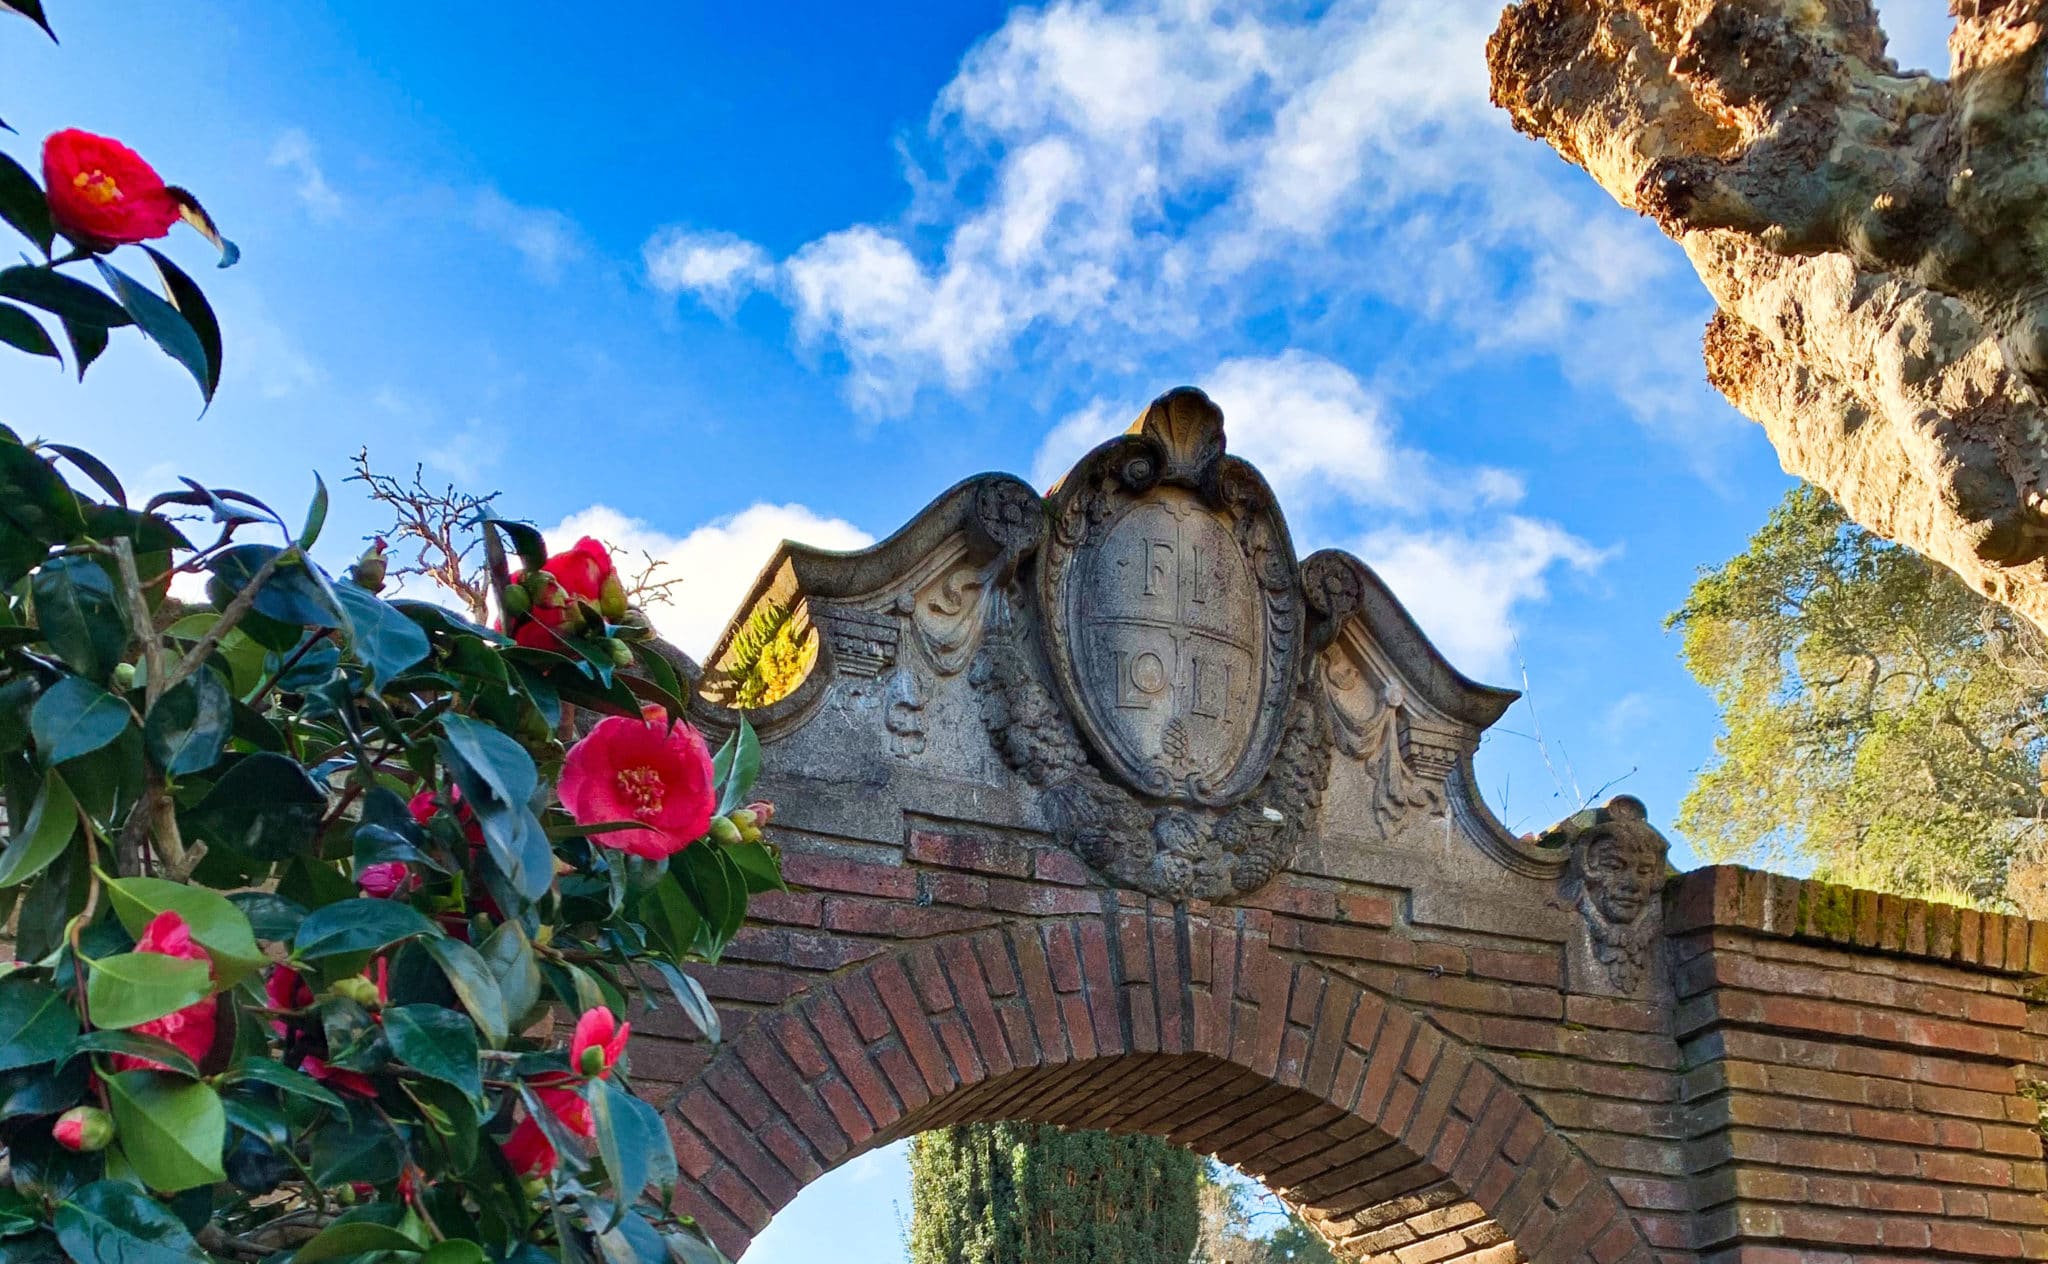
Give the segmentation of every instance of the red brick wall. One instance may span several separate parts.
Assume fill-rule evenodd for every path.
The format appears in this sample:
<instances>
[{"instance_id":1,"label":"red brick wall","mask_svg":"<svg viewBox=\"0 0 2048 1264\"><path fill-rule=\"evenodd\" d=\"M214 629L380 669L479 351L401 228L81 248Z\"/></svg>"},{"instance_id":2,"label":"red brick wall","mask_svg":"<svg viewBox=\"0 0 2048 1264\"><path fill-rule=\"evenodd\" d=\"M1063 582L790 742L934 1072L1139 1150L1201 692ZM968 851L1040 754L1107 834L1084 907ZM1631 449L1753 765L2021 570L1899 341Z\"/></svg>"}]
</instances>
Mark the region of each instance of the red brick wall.
<instances>
[{"instance_id":1,"label":"red brick wall","mask_svg":"<svg viewBox=\"0 0 2048 1264\"><path fill-rule=\"evenodd\" d=\"M716 1053L686 1039L673 1014L636 1019L635 1075L670 1111L689 1186L685 1204L734 1255L811 1179L873 1145L946 1123L1011 1118L1161 1133L1237 1164L1289 1198L1351 1258L1400 1264L1822 1262L2047 1258L2033 1102L2016 1091L2039 1057L2041 1019L2027 997L2030 963L2048 958L2044 928L1723 868L1686 876L1668 894L1664 999L1635 1002L1569 992L1562 944L1414 923L1406 891L1288 874L1241 906L1171 905L1105 889L1070 854L991 833L913 831L901 847L801 836L785 838L791 894L765 897L725 962L695 971L723 1010L730 1034Z\"/></svg>"}]
</instances>

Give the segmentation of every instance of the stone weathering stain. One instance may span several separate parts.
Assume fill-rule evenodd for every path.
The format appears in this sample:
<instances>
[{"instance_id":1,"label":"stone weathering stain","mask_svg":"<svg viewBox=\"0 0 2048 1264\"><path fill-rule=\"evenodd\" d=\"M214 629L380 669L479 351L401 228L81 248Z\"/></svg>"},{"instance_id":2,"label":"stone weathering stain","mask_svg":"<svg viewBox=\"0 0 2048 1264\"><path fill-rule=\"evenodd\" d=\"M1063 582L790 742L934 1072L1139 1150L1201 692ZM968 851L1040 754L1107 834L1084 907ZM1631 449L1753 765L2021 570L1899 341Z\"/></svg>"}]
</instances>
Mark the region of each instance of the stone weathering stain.
<instances>
[{"instance_id":1,"label":"stone weathering stain","mask_svg":"<svg viewBox=\"0 0 2048 1264\"><path fill-rule=\"evenodd\" d=\"M816 639L816 667L788 698L750 714L761 731L791 892L764 896L721 963L696 969L732 1034L710 1049L658 1015L636 1020L635 1081L672 1086L669 1119L692 1186L688 1208L735 1254L812 1178L876 1144L944 1124L1010 1119L1157 1133L1233 1162L1277 1190L1349 1258L1407 1264L1802 1264L2048 1258L2038 1117L2048 925L1727 868L1668 878L1664 841L1626 796L1527 839L1504 830L1473 791L1471 753L1515 695L1469 682L1448 666L1367 566L1337 551L1296 560L1281 512L1255 469L1228 455L1220 414L1198 391L1167 394L1044 496L1007 474L967 479L885 542L851 555L785 546L732 626L774 604ZM696 719L714 731L735 717L707 701Z\"/></svg>"}]
</instances>

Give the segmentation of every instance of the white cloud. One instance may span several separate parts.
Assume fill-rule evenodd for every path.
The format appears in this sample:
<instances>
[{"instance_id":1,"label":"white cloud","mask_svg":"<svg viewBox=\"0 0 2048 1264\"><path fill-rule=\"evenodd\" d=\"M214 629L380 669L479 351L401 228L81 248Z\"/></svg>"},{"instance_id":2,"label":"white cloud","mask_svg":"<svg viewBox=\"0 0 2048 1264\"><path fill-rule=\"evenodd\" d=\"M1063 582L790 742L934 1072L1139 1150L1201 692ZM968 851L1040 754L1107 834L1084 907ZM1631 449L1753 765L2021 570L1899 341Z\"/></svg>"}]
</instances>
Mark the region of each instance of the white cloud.
<instances>
[{"instance_id":1,"label":"white cloud","mask_svg":"<svg viewBox=\"0 0 2048 1264\"><path fill-rule=\"evenodd\" d=\"M543 532L552 548L564 548L586 534L612 547L624 569L630 573L639 569L643 553L665 564L657 578L681 580L668 603L650 607L647 613L660 635L697 657L708 652L765 564L786 538L829 549L855 549L873 542L872 535L841 519L823 516L802 505L763 503L701 525L679 538L602 504L576 512Z\"/></svg>"},{"instance_id":2,"label":"white cloud","mask_svg":"<svg viewBox=\"0 0 2048 1264\"><path fill-rule=\"evenodd\" d=\"M298 178L296 194L316 220L329 220L338 217L343 209L342 199L328 182L318 160L317 149L309 134L300 128L291 128L281 133L273 146L269 159L270 166L286 169Z\"/></svg>"},{"instance_id":3,"label":"white cloud","mask_svg":"<svg viewBox=\"0 0 2048 1264\"><path fill-rule=\"evenodd\" d=\"M223 305L220 316L226 337L222 369L224 390L252 390L265 401L277 401L324 384L328 375L281 322L273 317L266 302L254 290L244 291Z\"/></svg>"},{"instance_id":4,"label":"white cloud","mask_svg":"<svg viewBox=\"0 0 2048 1264\"><path fill-rule=\"evenodd\" d=\"M1555 524L1508 513L1481 530L1462 526L1416 530L1396 526L1369 533L1352 550L1370 564L1418 621L1434 643L1462 672L1480 679L1503 678L1510 667L1517 610L1548 598L1551 578L1558 568L1589 574L1613 553L1594 547Z\"/></svg>"},{"instance_id":5,"label":"white cloud","mask_svg":"<svg viewBox=\"0 0 2048 1264\"><path fill-rule=\"evenodd\" d=\"M475 193L469 208L470 223L478 230L500 239L521 256L528 270L537 279L550 284L559 279L564 265L583 257L587 250L574 222L561 212L547 208L526 206L512 201L495 189L486 188Z\"/></svg>"},{"instance_id":6,"label":"white cloud","mask_svg":"<svg viewBox=\"0 0 2048 1264\"><path fill-rule=\"evenodd\" d=\"M503 444L503 434L485 424L481 418L471 417L458 429L424 452L421 459L425 466L444 472L457 485L471 487L480 485L486 471L497 463ZM398 401L394 398L378 401L387 405Z\"/></svg>"},{"instance_id":7,"label":"white cloud","mask_svg":"<svg viewBox=\"0 0 2048 1264\"><path fill-rule=\"evenodd\" d=\"M699 232L674 226L657 233L643 246L643 258L649 281L661 292L673 295L690 292L715 312L729 316L750 293L773 283L776 268L766 251L759 245L726 232Z\"/></svg>"},{"instance_id":8,"label":"white cloud","mask_svg":"<svg viewBox=\"0 0 2048 1264\"><path fill-rule=\"evenodd\" d=\"M1708 301L1668 243L1540 146L1518 137L1488 100L1483 45L1498 16L1499 0L1341 0L1303 10L1247 12L1201 0L1066 0L1018 10L966 56L930 117L932 169L911 168L912 208L901 222L845 225L797 249L779 269L799 340L843 353L851 398L868 411L900 411L928 384L964 392L1031 338L1041 359L1125 365L1151 347L1234 326L1246 304L1366 293L1431 317L1473 352L1536 351L1561 356L1580 380L1611 390L1650 423L1729 416L1700 385L1695 340ZM744 276L763 286L764 257L746 254ZM1683 337L1642 339L1644 328L1683 330Z\"/></svg>"}]
</instances>

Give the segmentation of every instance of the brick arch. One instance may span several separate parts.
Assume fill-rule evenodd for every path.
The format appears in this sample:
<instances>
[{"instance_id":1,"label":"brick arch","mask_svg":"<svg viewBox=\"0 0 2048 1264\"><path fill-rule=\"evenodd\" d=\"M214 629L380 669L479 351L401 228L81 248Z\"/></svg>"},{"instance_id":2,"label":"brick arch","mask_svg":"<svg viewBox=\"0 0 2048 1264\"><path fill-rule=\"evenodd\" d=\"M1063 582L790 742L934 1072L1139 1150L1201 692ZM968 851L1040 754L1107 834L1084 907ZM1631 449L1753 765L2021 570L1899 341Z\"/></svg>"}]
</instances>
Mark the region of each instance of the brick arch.
<instances>
[{"instance_id":1,"label":"brick arch","mask_svg":"<svg viewBox=\"0 0 2048 1264\"><path fill-rule=\"evenodd\" d=\"M1176 910L1161 916L1125 907L1110 915L1016 922L905 946L835 973L779 1007L758 1014L692 1078L667 1115L687 1180L681 1203L734 1258L811 1179L880 1144L948 1124L1009 1119L1161 1135L1234 1164L1268 1184L1356 1260L1474 1264L1645 1264L1655 1258L1613 1187L1502 1075L1430 1020L1312 962L1289 958L1223 910Z\"/></svg>"}]
</instances>

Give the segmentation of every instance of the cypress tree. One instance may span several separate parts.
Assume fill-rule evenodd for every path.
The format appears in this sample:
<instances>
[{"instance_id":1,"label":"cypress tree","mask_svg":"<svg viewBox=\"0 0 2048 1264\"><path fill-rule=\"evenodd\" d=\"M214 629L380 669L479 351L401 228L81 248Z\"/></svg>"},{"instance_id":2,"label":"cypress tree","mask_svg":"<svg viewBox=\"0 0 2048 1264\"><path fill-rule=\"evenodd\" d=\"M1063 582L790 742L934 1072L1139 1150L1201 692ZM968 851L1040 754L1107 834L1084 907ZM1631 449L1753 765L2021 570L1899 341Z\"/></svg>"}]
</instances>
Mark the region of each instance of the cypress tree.
<instances>
[{"instance_id":1,"label":"cypress tree","mask_svg":"<svg viewBox=\"0 0 2048 1264\"><path fill-rule=\"evenodd\" d=\"M911 1264L1187 1264L1199 1233L1198 1161L1192 1153L1155 1137L1065 1130L1045 1125L1002 1123L958 1126L925 1133L913 1139L910 1154L912 1189Z\"/></svg>"}]
</instances>

